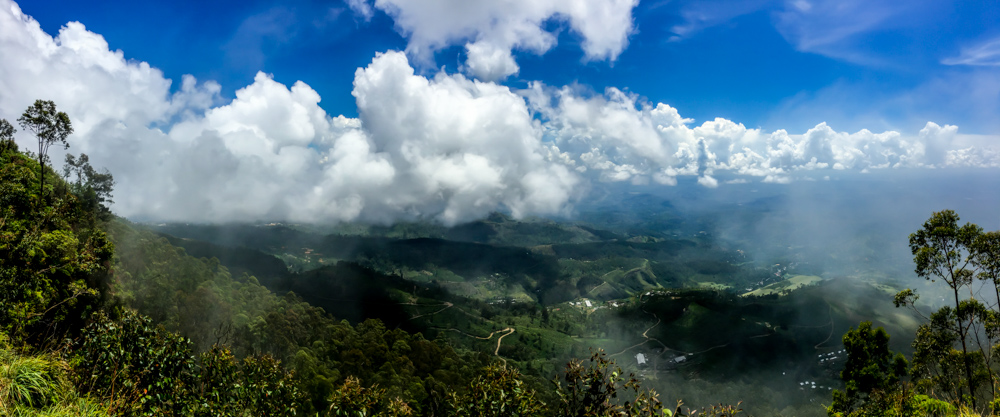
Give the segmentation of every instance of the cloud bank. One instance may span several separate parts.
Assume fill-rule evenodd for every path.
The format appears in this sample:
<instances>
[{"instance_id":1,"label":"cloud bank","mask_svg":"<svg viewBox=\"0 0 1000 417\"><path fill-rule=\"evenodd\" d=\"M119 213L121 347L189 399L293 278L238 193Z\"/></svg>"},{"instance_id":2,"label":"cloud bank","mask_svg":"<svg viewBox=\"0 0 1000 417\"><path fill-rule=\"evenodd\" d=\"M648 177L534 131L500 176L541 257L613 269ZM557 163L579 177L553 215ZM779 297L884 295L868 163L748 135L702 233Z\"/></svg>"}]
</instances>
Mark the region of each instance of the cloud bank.
<instances>
[{"instance_id":1,"label":"cloud bank","mask_svg":"<svg viewBox=\"0 0 1000 417\"><path fill-rule=\"evenodd\" d=\"M813 171L864 171L892 168L1000 167L995 150L988 147L962 146L956 126L927 122L916 136L905 136L895 130L879 133L863 130L854 133L838 132L823 122L801 134L791 134L783 129L768 133L722 118L717 118L692 127L693 120L681 117L678 110L666 104L642 102L637 96L610 87L603 95L586 97L567 87L553 88L535 82L525 95L542 120L547 136L566 155L565 160L580 172L596 171L602 180L645 183L650 180L673 186L678 176L698 175L700 184L715 188L719 183L711 176L716 172L760 178L765 182L786 182Z\"/></svg>"},{"instance_id":2,"label":"cloud bank","mask_svg":"<svg viewBox=\"0 0 1000 417\"><path fill-rule=\"evenodd\" d=\"M229 102L221 99L219 84L185 76L177 88L149 63L127 60L122 51L110 51L105 39L73 21L51 37L9 0L0 0L0 55L19 57L0 61L0 118L13 120L35 99L52 100L72 118L76 132L70 139L72 153L89 153L93 164L111 169L117 181L115 212L127 217L164 221L287 220L302 222L432 220L454 225L500 209L518 216L567 214L593 181L672 185L682 176L697 177L698 183L711 188L758 181L780 183L836 171L867 172L896 168L1000 167L1000 153L958 133L957 127L928 122L915 136L892 132L838 132L823 122L801 134L762 131L722 118L696 125L668 104L647 102L636 95L612 88L602 94L534 82L525 91L442 71L430 77L416 74L407 54L392 51L376 55L369 65L356 71L353 91L360 117L330 116L319 107L320 95L302 81L288 87L261 72ZM27 148L35 139L19 131L17 142ZM618 54L612 46L595 46L596 54ZM57 166L63 156L51 152Z\"/></svg>"}]
</instances>

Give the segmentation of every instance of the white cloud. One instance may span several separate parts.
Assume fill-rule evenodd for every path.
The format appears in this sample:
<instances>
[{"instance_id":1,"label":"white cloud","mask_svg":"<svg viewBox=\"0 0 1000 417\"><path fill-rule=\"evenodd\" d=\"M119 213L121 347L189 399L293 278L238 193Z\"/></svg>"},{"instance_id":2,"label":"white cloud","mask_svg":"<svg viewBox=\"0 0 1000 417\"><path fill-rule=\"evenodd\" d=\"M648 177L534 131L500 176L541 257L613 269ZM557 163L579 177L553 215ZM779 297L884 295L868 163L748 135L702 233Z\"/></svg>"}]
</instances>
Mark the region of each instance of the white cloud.
<instances>
[{"instance_id":1,"label":"white cloud","mask_svg":"<svg viewBox=\"0 0 1000 417\"><path fill-rule=\"evenodd\" d=\"M905 50L887 51L871 39L889 30L902 30L910 37L917 39L927 35L921 29L939 22L942 13L949 13L949 3L930 0L681 0L679 10L682 21L669 29L675 34L670 41L680 41L692 37L709 27L718 26L742 16L764 10L770 12L775 27L784 38L799 51L818 54L859 64L883 66L894 65L893 61L884 58L889 55L898 55L911 53ZM900 60L913 60L912 56Z\"/></svg>"},{"instance_id":2,"label":"white cloud","mask_svg":"<svg viewBox=\"0 0 1000 417\"><path fill-rule=\"evenodd\" d=\"M962 49L959 56L946 59L942 61L943 64L950 65L996 66L1000 66L1000 37L996 37Z\"/></svg>"},{"instance_id":3,"label":"white cloud","mask_svg":"<svg viewBox=\"0 0 1000 417\"><path fill-rule=\"evenodd\" d=\"M783 36L800 51L817 53L854 62L869 63L872 58L855 48L855 37L876 30L902 13L906 9L906 4L889 1L847 0L795 0L787 2L787 7L776 15L776 26Z\"/></svg>"},{"instance_id":4,"label":"white cloud","mask_svg":"<svg viewBox=\"0 0 1000 417\"><path fill-rule=\"evenodd\" d=\"M524 94L531 104L533 109L543 117L546 133L560 148L572 154L580 155L580 165L599 172L606 180L623 181L638 175L653 175L657 168L674 166L678 160L685 160L686 154L675 149L681 142L689 142L691 134L685 125L693 120L681 118L676 109L664 104L653 106L649 103L639 102L637 97L614 88L608 89L605 95L588 98L581 97L568 87L555 89L534 82Z\"/></svg>"},{"instance_id":5,"label":"white cloud","mask_svg":"<svg viewBox=\"0 0 1000 417\"><path fill-rule=\"evenodd\" d=\"M490 43L484 42L475 42L466 45L467 57L464 70L473 76L482 80L499 80L515 74L519 71L519 67L513 57L509 48L499 48Z\"/></svg>"},{"instance_id":6,"label":"white cloud","mask_svg":"<svg viewBox=\"0 0 1000 417\"><path fill-rule=\"evenodd\" d=\"M760 10L771 5L776 0L716 0L714 1L694 1L688 2L681 7L680 14L683 19L682 23L673 26L670 31L676 35L670 40L675 41L690 37L706 28L718 25L740 16Z\"/></svg>"},{"instance_id":7,"label":"white cloud","mask_svg":"<svg viewBox=\"0 0 1000 417\"><path fill-rule=\"evenodd\" d=\"M960 167L980 167L1000 168L1000 151L992 148L980 148L970 147L961 149L949 150L945 157L945 163L947 166Z\"/></svg>"},{"instance_id":8,"label":"white cloud","mask_svg":"<svg viewBox=\"0 0 1000 417\"><path fill-rule=\"evenodd\" d=\"M392 52L378 56L368 67L357 71L354 91L361 119L375 146L385 152L396 168L407 173L398 178L400 192L414 194L408 198L423 205L437 195L443 196L441 218L447 222L458 221L485 214L500 205L510 208L516 214L559 212L568 201L577 179L566 166L550 161L547 157L550 153L541 141L541 132L531 116L523 99L504 86L470 80L460 75L439 74L431 80L415 75L404 54Z\"/></svg>"},{"instance_id":9,"label":"white cloud","mask_svg":"<svg viewBox=\"0 0 1000 417\"><path fill-rule=\"evenodd\" d=\"M792 180L790 177L777 175L767 175L762 181L764 183L789 184Z\"/></svg>"},{"instance_id":10,"label":"white cloud","mask_svg":"<svg viewBox=\"0 0 1000 417\"><path fill-rule=\"evenodd\" d=\"M36 21L21 13L16 4L4 1L0 10L0 43L5 57L17 57L17 59L4 59L0 67L0 108L4 117L12 120L36 99L53 100L72 117L77 134L88 134L100 123L108 119L116 119L128 124L166 121L171 115L171 111L183 106L173 106L169 94L170 81L163 79L161 72L145 63L128 62L121 51L109 51L107 42L101 36L88 31L80 23L72 22L63 27L57 37L53 38L43 32ZM178 101L202 95L189 88L186 93L178 95ZM205 104L203 100L186 105Z\"/></svg>"},{"instance_id":11,"label":"white cloud","mask_svg":"<svg viewBox=\"0 0 1000 417\"><path fill-rule=\"evenodd\" d=\"M876 66L898 66L900 62L910 62L920 59L920 54L914 54L921 43L932 45L937 37L924 29L940 23L942 14L953 13L951 3L931 0L783 0L784 5L772 13L775 27L788 42L801 52L813 53L858 64ZM894 32L911 40L917 48L885 48L880 38L890 32Z\"/></svg>"},{"instance_id":12,"label":"white cloud","mask_svg":"<svg viewBox=\"0 0 1000 417\"><path fill-rule=\"evenodd\" d=\"M712 174L719 172L761 178L764 182L786 183L805 176L806 171L843 171L866 172L876 169L957 166L992 166L1000 162L987 140L969 146L959 138L956 126L927 123L917 136L905 136L895 131L875 133L865 129L852 133L837 131L823 122L801 134L791 134L784 129L768 133L720 118L691 127L692 120L681 117L677 110L663 103L648 103L633 95L610 87L603 95L589 96L569 88L552 88L535 83L522 93L541 116L548 137L570 155L578 155L573 162L601 180L612 182L650 178L664 185L675 185L677 176L698 176L698 183L713 188L719 184Z\"/></svg>"},{"instance_id":13,"label":"white cloud","mask_svg":"<svg viewBox=\"0 0 1000 417\"><path fill-rule=\"evenodd\" d=\"M68 23L54 39L8 0L0 0L0 56L19 57L0 61L0 117L13 120L35 99L54 100L74 121L71 151L88 153L93 164L111 169L117 180L115 211L129 217L184 221L263 220L391 222L400 219L435 219L447 225L470 220L502 208L516 215L566 213L592 180L638 184L676 185L680 176L696 177L703 186L717 187L721 177L731 184L749 180L782 183L841 170L864 172L901 167L1000 167L1000 154L991 142L959 134L956 126L927 123L916 137L893 132L839 132L823 122L799 135L780 130L769 133L720 118L696 125L668 104L649 102L632 93L613 88L597 95L575 88L532 84L517 93L501 85L440 72L429 78L418 74L402 52L381 53L355 74L354 91L360 118L332 117L319 108L320 95L302 81L289 87L261 72L229 102L221 102L219 85L184 76L178 89L156 69L143 62L126 60L123 51L109 51L107 41L78 23ZM21 146L32 145L32 138L20 131L16 139ZM62 151L52 150L51 157L59 163Z\"/></svg>"},{"instance_id":14,"label":"white cloud","mask_svg":"<svg viewBox=\"0 0 1000 417\"><path fill-rule=\"evenodd\" d=\"M13 4L0 0L0 52L20 59L0 62L0 117L12 120L36 98L50 99L71 116L77 131L70 139L73 153L87 152L95 165L108 167L117 177L116 211L127 216L173 220L286 219L305 221L435 219L448 224L469 220L504 207L516 216L557 213L567 209L580 177L558 160L559 152L541 143L541 131L522 98L500 85L469 80L460 75L440 74L432 79L417 76L404 55L395 51L377 56L367 68L357 70L354 93L361 119L328 116L318 105L321 97L302 81L289 88L260 73L228 103L217 107L219 87L214 83L200 83L186 76L177 92L171 95L169 80L146 63L127 61L121 51L109 51L105 40L77 23L68 24L56 39L48 36ZM30 144L31 138L21 133L17 139L22 146Z\"/></svg>"},{"instance_id":15,"label":"white cloud","mask_svg":"<svg viewBox=\"0 0 1000 417\"><path fill-rule=\"evenodd\" d=\"M697 183L708 188L718 188L718 181L710 175L703 175L698 178Z\"/></svg>"},{"instance_id":16,"label":"white cloud","mask_svg":"<svg viewBox=\"0 0 1000 417\"><path fill-rule=\"evenodd\" d=\"M366 22L371 20L374 15L374 11L369 1L367 0L343 0L354 13L362 18Z\"/></svg>"},{"instance_id":17,"label":"white cloud","mask_svg":"<svg viewBox=\"0 0 1000 417\"><path fill-rule=\"evenodd\" d=\"M399 31L408 38L407 53L425 66L433 62L433 52L455 45L465 45L468 55L465 67L468 73L484 81L495 81L516 73L518 68L510 52L514 49L543 55L557 43L557 33L546 31L546 25L551 19L566 22L570 29L582 37L582 48L587 60L616 60L628 45L628 37L634 30L632 11L638 0L528 0L480 1L450 0L429 2L416 0L376 0L373 6L392 16ZM357 3L368 5L358 0L352 0L349 4Z\"/></svg>"}]
</instances>

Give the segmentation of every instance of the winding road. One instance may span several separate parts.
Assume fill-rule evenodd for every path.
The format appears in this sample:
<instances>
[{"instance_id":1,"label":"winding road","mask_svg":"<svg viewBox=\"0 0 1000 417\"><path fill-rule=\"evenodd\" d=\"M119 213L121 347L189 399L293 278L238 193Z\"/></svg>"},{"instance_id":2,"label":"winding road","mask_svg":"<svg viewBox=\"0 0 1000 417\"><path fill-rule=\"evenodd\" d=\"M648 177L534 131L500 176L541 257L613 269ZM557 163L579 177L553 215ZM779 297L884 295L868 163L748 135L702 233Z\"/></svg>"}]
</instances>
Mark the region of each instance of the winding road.
<instances>
[{"instance_id":1,"label":"winding road","mask_svg":"<svg viewBox=\"0 0 1000 417\"><path fill-rule=\"evenodd\" d=\"M444 308L430 313L420 314L415 315L410 317L408 320L412 320L417 318L429 316L437 314L446 310L454 306L449 302L445 302L442 304L429 304L407 303L399 303L400 305L423 306L444 306Z\"/></svg>"},{"instance_id":2,"label":"winding road","mask_svg":"<svg viewBox=\"0 0 1000 417\"><path fill-rule=\"evenodd\" d=\"M493 354L506 364L507 360L499 355L499 350L502 344L503 338L512 334L516 331L514 327L507 327L501 330L494 331L485 337L476 336L455 328L448 328L429 326L432 329L447 331L453 331L475 339L484 340L489 340L499 333L503 333L497 339L497 344ZM432 316L454 307L454 304L450 302L445 302L441 304L399 303L399 305L406 305L419 307L426 306L444 306L440 309L432 312L421 314L412 315L408 320L413 320L418 318ZM489 323L498 324L479 316L473 315L457 307L455 308L466 315L476 319L482 320Z\"/></svg>"},{"instance_id":3,"label":"winding road","mask_svg":"<svg viewBox=\"0 0 1000 417\"><path fill-rule=\"evenodd\" d=\"M620 352L608 356L613 357L624 353L635 348L645 344L651 341L655 341L661 345L664 349L684 353L686 352L675 349L669 347L664 343L658 339L649 337L647 333L661 323L661 319L653 313L646 311L644 307L640 307L641 310L657 319L657 322L648 328L642 333L642 337L646 339L645 341L627 348ZM641 304L642 297L646 295L645 293L639 296L638 302Z\"/></svg>"}]
</instances>

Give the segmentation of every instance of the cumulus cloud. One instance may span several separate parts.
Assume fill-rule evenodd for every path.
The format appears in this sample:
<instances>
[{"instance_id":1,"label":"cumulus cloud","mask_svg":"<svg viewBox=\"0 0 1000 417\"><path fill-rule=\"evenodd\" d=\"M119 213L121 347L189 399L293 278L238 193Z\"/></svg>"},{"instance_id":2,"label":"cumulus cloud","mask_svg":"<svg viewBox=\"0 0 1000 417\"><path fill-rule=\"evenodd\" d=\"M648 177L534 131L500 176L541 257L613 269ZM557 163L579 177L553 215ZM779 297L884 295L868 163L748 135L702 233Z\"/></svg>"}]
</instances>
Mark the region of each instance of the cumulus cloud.
<instances>
[{"instance_id":1,"label":"cumulus cloud","mask_svg":"<svg viewBox=\"0 0 1000 417\"><path fill-rule=\"evenodd\" d=\"M460 75L439 74L431 80L415 75L404 54L393 52L378 56L368 67L357 71L354 91L361 119L375 146L384 150L394 166L406 172L397 183L411 205L437 195L447 197L441 203L441 218L447 222L468 220L468 210L473 209L474 215L483 215L501 204L511 209L515 216L527 213L555 213L569 200L578 178L565 166L549 159L550 152L541 141L541 133L522 98L501 85L470 80Z\"/></svg>"},{"instance_id":2,"label":"cumulus cloud","mask_svg":"<svg viewBox=\"0 0 1000 417\"><path fill-rule=\"evenodd\" d=\"M718 181L710 175L703 175L698 178L697 183L708 188L718 188Z\"/></svg>"},{"instance_id":3,"label":"cumulus cloud","mask_svg":"<svg viewBox=\"0 0 1000 417\"><path fill-rule=\"evenodd\" d=\"M219 106L218 85L185 77L177 93L170 93L171 82L149 64L125 60L122 51L110 51L105 40L78 23L67 24L54 39L9 1L0 14L0 48L5 56L19 56L0 65L0 116L12 120L35 98L50 99L71 116L78 131L71 137L72 151L89 153L94 164L109 167L118 180L116 210L123 215L167 220L284 219L304 221L390 221L398 219L435 219L447 224L470 220L498 209L507 209L516 216L558 213L568 207L579 179L576 173L552 158L559 155L541 142L542 131L532 117L523 98L502 86L470 80L461 75L440 74L431 79L416 75L404 54L395 52L378 55L367 68L357 70L354 93L361 118L330 117L318 105L321 96L302 81L288 87L261 73L230 102ZM32 139L21 132L17 142L26 146Z\"/></svg>"},{"instance_id":4,"label":"cumulus cloud","mask_svg":"<svg viewBox=\"0 0 1000 417\"><path fill-rule=\"evenodd\" d=\"M628 45L628 37L634 30L632 11L638 0L511 0L494 2L455 0L430 2L414 0L375 0L374 7L392 16L399 31L408 38L407 54L425 64L432 62L434 52L455 45L465 45L467 58L464 68L468 74L485 81L495 81L516 73L520 70L512 56L513 49L542 55L556 44L558 33L547 30L547 23L554 20L567 23L571 30L582 37L581 45L587 60L615 60ZM349 5L364 16L369 4L360 0L350 0Z\"/></svg>"},{"instance_id":5,"label":"cumulus cloud","mask_svg":"<svg viewBox=\"0 0 1000 417\"><path fill-rule=\"evenodd\" d=\"M627 180L637 176L660 174L658 181L669 183L678 172L677 163L683 164L680 171L690 173L692 169L690 158L698 154L688 149L676 149L693 139L684 125L694 120L681 118L676 109L662 103L655 106L645 102L639 102L636 96L611 87L604 95L587 98L578 94L568 87L551 88L535 82L523 93L533 108L543 119L546 133L560 149L580 156L577 162L578 170L597 170L604 179L615 181Z\"/></svg>"},{"instance_id":6,"label":"cumulus cloud","mask_svg":"<svg viewBox=\"0 0 1000 417\"><path fill-rule=\"evenodd\" d=\"M519 72L519 67L513 57L510 48L499 47L493 44L485 42L474 42L466 45L467 56L465 64L466 71L477 78L484 80L499 80Z\"/></svg>"},{"instance_id":7,"label":"cumulus cloud","mask_svg":"<svg viewBox=\"0 0 1000 417\"><path fill-rule=\"evenodd\" d=\"M401 219L431 219L450 225L474 219L496 210L507 210L515 216L568 213L591 181L672 186L684 175L707 187L756 181L782 183L842 171L865 172L892 168L1000 167L1000 152L958 132L957 126L928 123L914 136L893 132L840 132L823 122L799 135L782 130L766 132L720 118L697 124L666 103L650 103L635 94L611 87L599 95L578 87L551 87L535 81L522 91L456 74L417 75L406 53L392 51L376 55L368 66L356 70L353 93L360 117L330 116L319 107L321 96L302 81L287 87L261 72L230 101L222 101L219 84L185 75L178 87L147 63L127 60L122 51L110 51L106 40L77 23L69 23L53 38L9 0L0 0L0 55L19 58L0 61L0 117L13 121L34 99L53 100L75 122L70 151L90 154L92 163L109 168L117 179L115 211L127 217L177 221L269 220L390 222ZM19 131L17 142L27 148L34 139ZM54 149L50 156L58 163L62 152Z\"/></svg>"}]
</instances>

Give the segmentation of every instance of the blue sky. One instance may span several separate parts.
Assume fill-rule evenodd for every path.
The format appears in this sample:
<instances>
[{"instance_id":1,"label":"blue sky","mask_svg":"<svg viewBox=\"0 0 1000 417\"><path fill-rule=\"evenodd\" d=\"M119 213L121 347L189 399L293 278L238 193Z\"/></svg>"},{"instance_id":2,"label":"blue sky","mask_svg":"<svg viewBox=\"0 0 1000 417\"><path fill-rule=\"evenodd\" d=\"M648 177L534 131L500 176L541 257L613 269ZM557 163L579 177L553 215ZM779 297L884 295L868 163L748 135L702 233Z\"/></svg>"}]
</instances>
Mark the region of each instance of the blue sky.
<instances>
[{"instance_id":1,"label":"blue sky","mask_svg":"<svg viewBox=\"0 0 1000 417\"><path fill-rule=\"evenodd\" d=\"M109 168L117 180L116 213L133 218L181 221L266 220L391 222L402 219L460 223L500 210L516 215L569 216L598 187L672 187L691 183L720 193L757 184L834 181L847 174L873 177L922 170L943 170L995 177L1000 161L1000 15L997 2L814 0L767 1L505 0L496 2L456 0L209 1L0 1L0 118L13 120L35 99L54 100L75 122L70 152L88 154L96 165ZM16 142L28 148L35 139L20 131ZM61 161L63 150L54 150L51 159Z\"/></svg>"},{"instance_id":2,"label":"blue sky","mask_svg":"<svg viewBox=\"0 0 1000 417\"><path fill-rule=\"evenodd\" d=\"M960 125L964 133L995 134L1000 127L995 93L982 103L941 107L936 104L965 101L975 85L938 85L982 76L995 92L1000 68L1000 46L993 46L993 55L983 60L993 66L943 64L962 55L962 50L1000 38L1000 6L995 2L905 1L800 1L814 8L844 9L817 16L795 14L796 2L766 1L642 1L633 9L634 31L628 38L628 46L617 59L585 62L579 36L557 17L550 18L546 28L558 34L558 44L544 54L514 50L522 71L504 82L513 87L523 87L526 81L539 80L552 85L581 84L599 93L606 87L624 88L653 102L665 102L698 121L722 117L762 129L805 129L824 121L843 130L876 129L918 130L926 120ZM257 71L268 72L285 85L304 80L324 98L320 105L331 114L358 115L351 92L355 69L366 66L377 52L406 49L407 40L387 14L377 8L369 22L339 1L143 1L72 2L52 0L33 0L20 6L38 20L47 33L55 33L68 21L78 21L106 38L111 48L124 50L127 58L148 62L176 81L185 73L220 82L225 98L252 81ZM464 52L460 41L435 53L433 64L418 68L428 74L441 67L456 72Z\"/></svg>"}]
</instances>

